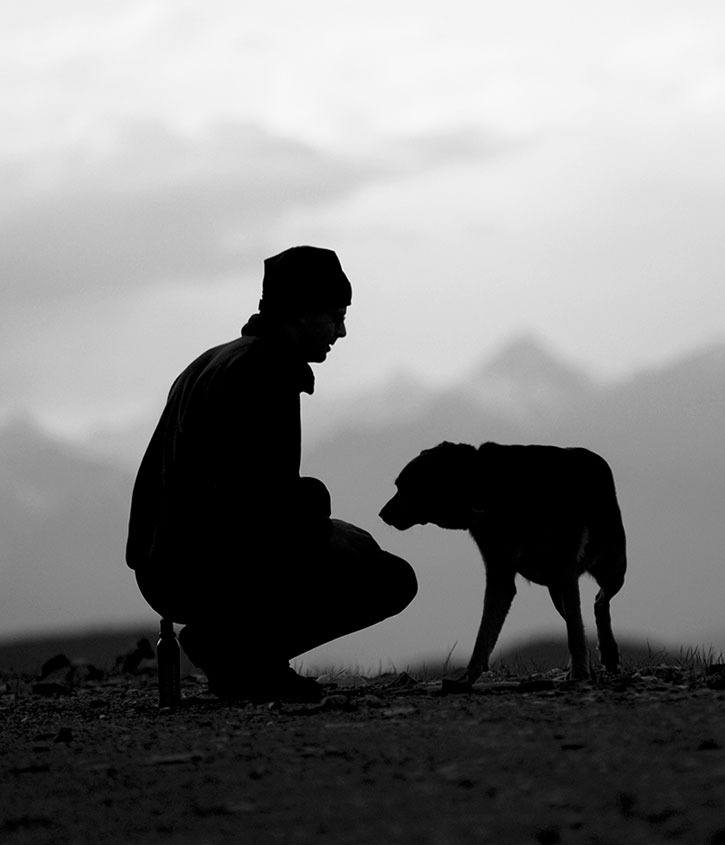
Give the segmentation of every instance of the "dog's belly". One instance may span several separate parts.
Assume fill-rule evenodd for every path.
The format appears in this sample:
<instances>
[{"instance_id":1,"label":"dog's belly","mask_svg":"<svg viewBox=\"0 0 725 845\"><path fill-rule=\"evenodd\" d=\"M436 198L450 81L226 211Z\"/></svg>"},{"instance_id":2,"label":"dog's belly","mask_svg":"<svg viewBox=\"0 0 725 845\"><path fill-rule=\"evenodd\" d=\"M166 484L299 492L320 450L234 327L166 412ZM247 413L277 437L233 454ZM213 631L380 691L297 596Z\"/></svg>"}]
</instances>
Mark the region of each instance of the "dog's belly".
<instances>
[{"instance_id":1,"label":"dog's belly","mask_svg":"<svg viewBox=\"0 0 725 845\"><path fill-rule=\"evenodd\" d=\"M567 573L580 575L586 570L591 551L589 529L582 524L563 527L538 521L524 526L518 525L478 526L471 532L483 556L486 567L496 570L513 570L528 580L539 585L548 586L557 582Z\"/></svg>"},{"instance_id":2,"label":"dog's belly","mask_svg":"<svg viewBox=\"0 0 725 845\"><path fill-rule=\"evenodd\" d=\"M529 581L540 585L547 586L555 580L560 568L555 566L553 562L540 555L533 558L526 557L518 558L515 562L515 568L517 573L521 575Z\"/></svg>"},{"instance_id":3,"label":"dog's belly","mask_svg":"<svg viewBox=\"0 0 725 845\"><path fill-rule=\"evenodd\" d=\"M524 542L513 551L512 561L515 571L528 580L539 585L548 586L561 579L563 573L570 572L579 576L585 571L589 536L587 528L582 528L578 533L577 541L574 543L574 535L567 539L561 536L554 537L550 536L528 537L528 542Z\"/></svg>"}]
</instances>

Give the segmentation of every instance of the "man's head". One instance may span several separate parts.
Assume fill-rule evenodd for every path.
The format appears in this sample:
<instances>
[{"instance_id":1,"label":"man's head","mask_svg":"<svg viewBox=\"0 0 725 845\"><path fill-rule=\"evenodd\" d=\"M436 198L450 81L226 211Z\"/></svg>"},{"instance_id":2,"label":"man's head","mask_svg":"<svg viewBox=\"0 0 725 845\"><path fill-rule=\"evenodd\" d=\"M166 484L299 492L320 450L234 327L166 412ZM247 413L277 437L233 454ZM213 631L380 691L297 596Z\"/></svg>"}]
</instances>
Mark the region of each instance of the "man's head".
<instances>
[{"instance_id":1,"label":"man's head","mask_svg":"<svg viewBox=\"0 0 725 845\"><path fill-rule=\"evenodd\" d=\"M351 301L352 289L334 251L310 246L295 246L265 260L260 313L283 327L299 347L305 360L312 362L324 361L333 343L346 335L345 322L346 310Z\"/></svg>"}]
</instances>

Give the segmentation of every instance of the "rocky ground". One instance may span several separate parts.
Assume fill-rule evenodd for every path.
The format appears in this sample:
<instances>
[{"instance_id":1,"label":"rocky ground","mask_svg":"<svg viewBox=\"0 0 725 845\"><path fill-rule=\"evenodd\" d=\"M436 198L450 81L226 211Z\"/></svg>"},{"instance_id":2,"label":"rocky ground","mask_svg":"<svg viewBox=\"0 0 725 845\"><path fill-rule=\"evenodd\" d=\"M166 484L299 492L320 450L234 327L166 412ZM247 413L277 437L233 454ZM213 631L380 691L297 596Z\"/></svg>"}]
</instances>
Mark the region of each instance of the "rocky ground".
<instances>
[{"instance_id":1,"label":"rocky ground","mask_svg":"<svg viewBox=\"0 0 725 845\"><path fill-rule=\"evenodd\" d=\"M10 843L188 842L553 843L725 843L725 666L656 666L573 685L558 671L521 677L510 673L484 678L471 694L443 695L437 681L417 681L405 674L368 679L340 675L326 678L328 694L320 704L225 704L207 695L202 676L184 678L182 707L175 711L158 709L152 672L101 673L61 662L42 680L5 675L0 682L0 841Z\"/></svg>"}]
</instances>

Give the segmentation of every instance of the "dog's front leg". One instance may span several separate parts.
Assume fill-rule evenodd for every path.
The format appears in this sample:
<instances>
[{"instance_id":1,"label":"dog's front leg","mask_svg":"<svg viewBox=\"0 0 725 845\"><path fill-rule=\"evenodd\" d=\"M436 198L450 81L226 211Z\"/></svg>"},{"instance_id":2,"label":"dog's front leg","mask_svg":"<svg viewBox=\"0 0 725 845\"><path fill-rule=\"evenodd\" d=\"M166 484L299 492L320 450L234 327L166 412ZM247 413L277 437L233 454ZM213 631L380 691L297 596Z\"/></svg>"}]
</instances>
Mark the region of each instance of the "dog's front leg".
<instances>
[{"instance_id":1,"label":"dog's front leg","mask_svg":"<svg viewBox=\"0 0 725 845\"><path fill-rule=\"evenodd\" d=\"M489 666L489 657L495 645L516 592L514 573L493 573L488 572L484 598L483 614L472 654L467 668L459 677L444 680L443 689L448 692L463 691L470 689L472 685Z\"/></svg>"}]
</instances>

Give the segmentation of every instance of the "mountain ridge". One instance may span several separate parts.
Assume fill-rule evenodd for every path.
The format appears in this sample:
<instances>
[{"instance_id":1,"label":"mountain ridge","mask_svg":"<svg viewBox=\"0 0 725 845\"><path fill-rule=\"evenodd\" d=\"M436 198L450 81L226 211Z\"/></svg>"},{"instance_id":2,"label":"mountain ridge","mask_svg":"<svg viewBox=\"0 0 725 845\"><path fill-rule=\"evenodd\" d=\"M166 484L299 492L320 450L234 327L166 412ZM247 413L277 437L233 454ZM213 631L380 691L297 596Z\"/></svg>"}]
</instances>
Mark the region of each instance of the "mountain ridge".
<instances>
[{"instance_id":1,"label":"mountain ridge","mask_svg":"<svg viewBox=\"0 0 725 845\"><path fill-rule=\"evenodd\" d=\"M320 476L331 490L335 515L371 530L382 546L414 562L422 586L417 601L400 619L349 641L381 654L389 644L380 637L393 636L402 651L437 648L448 642L471 642L481 613L482 581L480 559L464 534L429 528L400 533L387 527L376 517L403 465L421 450L445 439L478 444L487 440L588 446L604 455L613 467L627 528L632 566L627 585L615 602L614 614L657 640L667 634L683 642L694 642L719 619L725 537L721 514L725 483L721 438L725 425L725 375L721 350L712 348L692 357L687 367L701 367L702 377L668 380L678 361L662 368L663 384L648 370L641 388L631 381L602 386L587 399L552 416L538 413L520 417L479 405L456 385L436 392L411 415L392 424L352 417L304 452L303 473ZM61 442L27 420L0 432L0 625L0 636L37 628L103 622L118 624L148 618L149 613L122 558L133 474L107 460L88 456L81 443ZM533 590L522 589L513 610L510 634L520 634L552 621L549 607ZM677 396L679 383L691 394L713 399L703 408L683 407Z\"/></svg>"}]
</instances>

